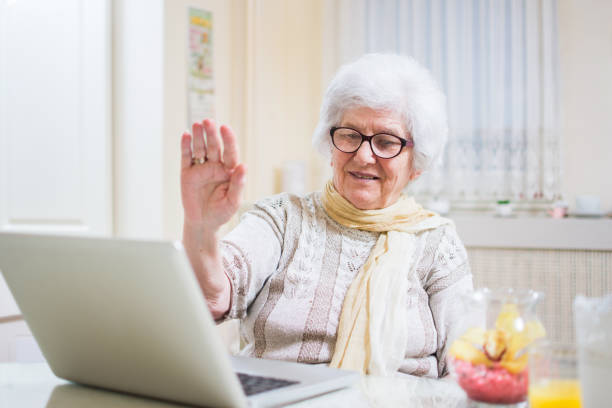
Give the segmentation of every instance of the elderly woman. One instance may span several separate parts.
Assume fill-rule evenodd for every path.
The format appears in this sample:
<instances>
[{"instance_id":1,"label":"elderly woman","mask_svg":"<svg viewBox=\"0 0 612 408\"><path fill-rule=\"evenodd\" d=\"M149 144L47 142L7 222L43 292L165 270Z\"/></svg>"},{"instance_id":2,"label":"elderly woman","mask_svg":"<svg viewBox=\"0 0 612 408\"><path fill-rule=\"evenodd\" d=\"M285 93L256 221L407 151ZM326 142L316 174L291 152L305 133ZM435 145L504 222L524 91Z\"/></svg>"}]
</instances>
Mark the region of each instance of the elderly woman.
<instances>
[{"instance_id":1,"label":"elderly woman","mask_svg":"<svg viewBox=\"0 0 612 408\"><path fill-rule=\"evenodd\" d=\"M327 89L313 139L314 146L331 161L333 177L323 190L302 197L283 193L263 200L242 216L239 225L220 241L218 231L238 210L247 168L239 160L236 139L230 128L222 125L219 132L211 119L193 125L193 135L183 133L181 182L184 211L184 244L214 319L241 318L242 355L322 364L382 375L399 372L439 378L447 373L445 358L449 345L449 335L457 321L459 295L473 288L466 252L451 222L423 208L401 192L440 156L447 134L444 97L428 72L409 57L369 54L341 68Z\"/></svg>"}]
</instances>

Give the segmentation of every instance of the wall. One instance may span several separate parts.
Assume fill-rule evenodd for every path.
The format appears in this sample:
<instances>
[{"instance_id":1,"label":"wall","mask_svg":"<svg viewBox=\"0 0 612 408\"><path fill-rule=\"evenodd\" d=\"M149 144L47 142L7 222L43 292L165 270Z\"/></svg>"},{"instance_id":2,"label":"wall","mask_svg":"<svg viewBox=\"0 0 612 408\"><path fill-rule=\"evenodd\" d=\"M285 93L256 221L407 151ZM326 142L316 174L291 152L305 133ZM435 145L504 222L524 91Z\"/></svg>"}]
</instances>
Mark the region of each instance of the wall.
<instances>
[{"instance_id":1,"label":"wall","mask_svg":"<svg viewBox=\"0 0 612 408\"><path fill-rule=\"evenodd\" d=\"M612 121L610 115L612 108L612 23L612 2L605 0L559 0L560 44L560 58L562 82L561 104L564 169L563 190L569 203L573 205L577 194L596 194L601 197L603 209L612 213L612 183L609 178L612 173L612 161L610 157L612 150Z\"/></svg>"},{"instance_id":2,"label":"wall","mask_svg":"<svg viewBox=\"0 0 612 408\"><path fill-rule=\"evenodd\" d=\"M209 0L179 0L165 2L164 23L164 77L163 170L163 236L167 238L180 238L182 224L182 211L180 201L179 166L180 162L179 137L187 125L186 64L186 14L188 5L199 7L213 12L214 40L215 109L217 122L230 124L239 138L242 159L248 166L244 198L246 204L280 191L280 169L286 160L304 160L309 168L308 189L320 188L321 169L327 167L312 149L310 139L316 124L321 97L322 21L322 0L311 1L259 0L235 0L228 2Z\"/></svg>"},{"instance_id":3,"label":"wall","mask_svg":"<svg viewBox=\"0 0 612 408\"><path fill-rule=\"evenodd\" d=\"M115 0L113 4L113 40L114 192L114 232L116 236L176 239L181 239L182 221L182 209L180 201L180 136L187 127L187 20L188 6L212 11L214 28L213 42L215 91L215 110L217 123L229 123L238 134L240 146L244 146L244 101L245 17L247 0L222 1L212 0L180 0L148 2Z\"/></svg>"},{"instance_id":4,"label":"wall","mask_svg":"<svg viewBox=\"0 0 612 408\"><path fill-rule=\"evenodd\" d=\"M164 62L163 47L163 1L130 0L114 0L112 5L113 15L113 165L114 224L114 236L131 237L161 238L163 231L162 223L163 213L162 198L164 194L161 181L163 173L162 154L163 98L162 87Z\"/></svg>"},{"instance_id":5,"label":"wall","mask_svg":"<svg viewBox=\"0 0 612 408\"><path fill-rule=\"evenodd\" d=\"M308 181L309 189L319 188L317 175L319 162L311 146L311 136L317 121L321 97L321 51L322 0L310 1L262 0L252 2L253 6L247 14L248 33L247 98L246 159L248 169L246 200L251 201L280 191L280 169L286 160L303 160L308 164L311 177Z\"/></svg>"},{"instance_id":6,"label":"wall","mask_svg":"<svg viewBox=\"0 0 612 408\"><path fill-rule=\"evenodd\" d=\"M187 95L186 91L187 77L187 19L188 7L193 7L212 12L213 17L213 72L215 83L215 108L217 124L229 124L237 134L240 145L244 151L244 90L245 70L244 66L245 52L245 23L246 1L182 0L170 0L165 2L164 11L164 64L163 87L164 93L163 156L163 234L164 238L179 239L182 235L182 209L180 201L180 135L189 127L187 121Z\"/></svg>"}]
</instances>

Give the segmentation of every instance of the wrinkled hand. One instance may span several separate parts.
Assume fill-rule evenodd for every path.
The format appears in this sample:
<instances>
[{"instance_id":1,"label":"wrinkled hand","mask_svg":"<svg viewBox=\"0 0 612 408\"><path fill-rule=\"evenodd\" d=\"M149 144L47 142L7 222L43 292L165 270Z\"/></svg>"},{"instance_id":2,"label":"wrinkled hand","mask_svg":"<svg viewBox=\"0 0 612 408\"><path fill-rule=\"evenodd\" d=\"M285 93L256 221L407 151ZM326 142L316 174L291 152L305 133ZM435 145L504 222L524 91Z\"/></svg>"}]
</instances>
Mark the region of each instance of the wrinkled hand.
<instances>
[{"instance_id":1,"label":"wrinkled hand","mask_svg":"<svg viewBox=\"0 0 612 408\"><path fill-rule=\"evenodd\" d=\"M181 194L186 224L209 231L217 231L220 226L229 221L239 208L241 201L240 197L245 182L246 166L240 163L237 143L235 135L229 127L224 125L220 127L220 137L213 120L207 119L200 123L194 123L192 128L193 134L193 152L192 148L192 135L186 132L181 137Z\"/></svg>"}]
</instances>

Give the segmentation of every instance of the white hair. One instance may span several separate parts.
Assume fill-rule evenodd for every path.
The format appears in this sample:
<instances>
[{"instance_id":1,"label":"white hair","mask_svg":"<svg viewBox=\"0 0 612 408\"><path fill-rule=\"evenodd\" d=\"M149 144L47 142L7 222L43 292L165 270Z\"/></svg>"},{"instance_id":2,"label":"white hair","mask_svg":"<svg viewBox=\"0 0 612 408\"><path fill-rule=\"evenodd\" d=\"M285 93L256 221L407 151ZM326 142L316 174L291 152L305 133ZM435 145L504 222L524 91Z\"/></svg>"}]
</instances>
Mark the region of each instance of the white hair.
<instances>
[{"instance_id":1,"label":"white hair","mask_svg":"<svg viewBox=\"0 0 612 408\"><path fill-rule=\"evenodd\" d=\"M313 146L327 158L331 157L332 146L329 132L331 127L338 126L346 110L358 107L366 107L376 110L385 110L399 114L406 128L414 140L414 156L413 169L417 171L425 171L441 158L448 132L445 98L437 83L430 73L411 57L391 54L366 54L358 59L341 67L329 85L324 96L317 125L312 138Z\"/></svg>"}]
</instances>

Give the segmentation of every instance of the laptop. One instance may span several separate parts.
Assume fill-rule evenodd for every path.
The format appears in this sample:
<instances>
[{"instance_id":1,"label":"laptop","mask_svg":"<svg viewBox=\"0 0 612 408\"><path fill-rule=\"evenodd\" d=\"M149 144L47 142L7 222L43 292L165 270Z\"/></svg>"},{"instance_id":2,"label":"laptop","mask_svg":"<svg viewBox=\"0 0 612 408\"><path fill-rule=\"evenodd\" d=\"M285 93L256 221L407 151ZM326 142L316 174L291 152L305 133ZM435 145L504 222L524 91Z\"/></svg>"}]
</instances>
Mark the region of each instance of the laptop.
<instances>
[{"instance_id":1,"label":"laptop","mask_svg":"<svg viewBox=\"0 0 612 408\"><path fill-rule=\"evenodd\" d=\"M198 406L244 407L249 406L279 406L350 386L360 377L357 373L316 365L230 356L218 333L181 242L133 240L85 237L0 233L0 269L48 364L56 376L81 384Z\"/></svg>"}]
</instances>

